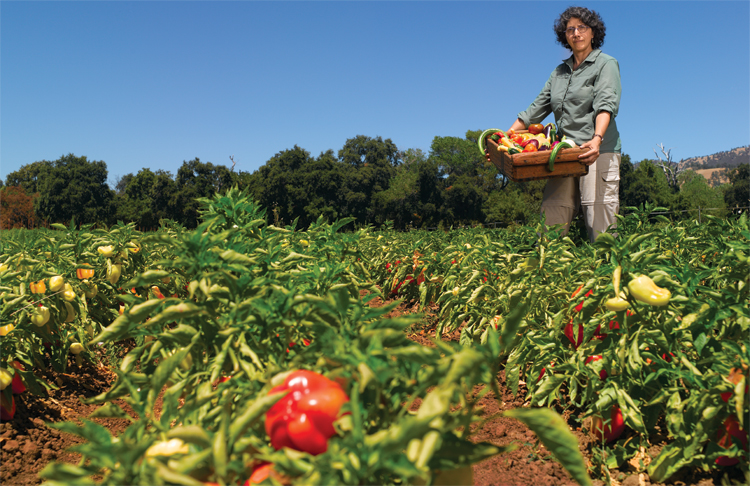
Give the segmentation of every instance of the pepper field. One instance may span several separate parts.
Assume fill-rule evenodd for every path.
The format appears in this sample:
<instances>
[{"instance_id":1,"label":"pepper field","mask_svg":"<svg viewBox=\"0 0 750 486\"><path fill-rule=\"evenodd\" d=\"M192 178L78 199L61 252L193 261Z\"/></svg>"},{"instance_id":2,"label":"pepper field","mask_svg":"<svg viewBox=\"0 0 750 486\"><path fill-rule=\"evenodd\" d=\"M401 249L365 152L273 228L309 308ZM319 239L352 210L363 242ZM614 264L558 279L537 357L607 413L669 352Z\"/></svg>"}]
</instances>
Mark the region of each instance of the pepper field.
<instances>
[{"instance_id":1,"label":"pepper field","mask_svg":"<svg viewBox=\"0 0 750 486\"><path fill-rule=\"evenodd\" d=\"M578 484L615 481L609 473L627 464L658 484L680 473L724 475L749 483L747 441L750 316L750 233L746 216L674 224L645 210L620 218L617 238L604 234L592 246L530 227L402 233L368 228L343 231L351 221L319 222L306 229L273 227L247 194L232 189L227 195L203 200L202 223L195 231L167 223L158 232L142 234L129 225L4 232L0 238L0 366L5 377L19 376L27 392L15 394L9 380L2 391L4 416L30 396L44 396L59 385L45 379L45 370L65 373L110 356L115 377L108 389L84 402L98 407L92 417L127 420L128 426L116 434L93 420L48 422L49 427L81 437L79 464L51 461L39 476L50 484L245 484L261 464L273 464L266 484L453 484L472 479L460 473L478 462L507 453L510 448L472 439L476 425L488 420L478 403L486 396L500 397L497 376L528 405L503 413L526 424ZM273 447L265 426L266 413L283 395L268 392L299 368L314 371L339 384L347 396L323 453ZM407 338L407 331L422 322L421 315L390 316L398 301L382 306L369 305L376 299L398 299L435 311L435 336L457 335L457 341L436 339L429 347ZM580 418L582 429L599 437L584 459L570 425L557 411ZM666 439L656 455L646 454L658 436Z\"/></svg>"}]
</instances>

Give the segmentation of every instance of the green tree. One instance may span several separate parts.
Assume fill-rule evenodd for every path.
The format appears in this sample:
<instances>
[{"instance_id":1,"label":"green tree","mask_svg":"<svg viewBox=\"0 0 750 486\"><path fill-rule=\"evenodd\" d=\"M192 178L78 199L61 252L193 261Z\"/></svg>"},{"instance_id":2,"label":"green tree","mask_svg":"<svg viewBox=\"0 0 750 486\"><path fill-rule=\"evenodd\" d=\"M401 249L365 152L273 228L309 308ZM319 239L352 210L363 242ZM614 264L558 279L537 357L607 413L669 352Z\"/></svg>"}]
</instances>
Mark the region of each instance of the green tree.
<instances>
[{"instance_id":1,"label":"green tree","mask_svg":"<svg viewBox=\"0 0 750 486\"><path fill-rule=\"evenodd\" d=\"M517 183L512 181L504 188L492 192L487 199L483 208L486 215L487 223L492 222L528 224L537 219L541 211L541 203L546 181L542 180Z\"/></svg>"},{"instance_id":2,"label":"green tree","mask_svg":"<svg viewBox=\"0 0 750 486\"><path fill-rule=\"evenodd\" d=\"M190 161L184 161L182 166L178 170L175 180L176 190L170 202L170 206L174 209L173 218L189 228L197 227L199 216L198 210L200 206L196 199L204 197L211 197L216 193L221 193L231 188L234 183L235 174L224 166L201 162L198 157Z\"/></svg>"},{"instance_id":3,"label":"green tree","mask_svg":"<svg viewBox=\"0 0 750 486\"><path fill-rule=\"evenodd\" d=\"M379 222L387 220L393 221L394 227L402 229L410 225L417 227L437 227L442 217L440 210L443 204L444 190L444 180L439 174L437 164L426 156L420 149L408 149L402 153L400 157L403 162L396 170L396 174L391 180L388 189L375 194L373 198L373 204L380 208Z\"/></svg>"},{"instance_id":4,"label":"green tree","mask_svg":"<svg viewBox=\"0 0 750 486\"><path fill-rule=\"evenodd\" d=\"M739 166L729 171L727 175L730 182L724 193L724 198L727 208L746 207L750 206L750 164L740 164Z\"/></svg>"},{"instance_id":5,"label":"green tree","mask_svg":"<svg viewBox=\"0 0 750 486\"><path fill-rule=\"evenodd\" d=\"M300 219L300 227L307 227L314 222L321 216L330 222L346 217L341 211L343 201L340 194L340 190L345 184L345 178L343 170L343 165L335 156L333 150L328 150L320 155L317 159L312 159L306 163L301 175L302 195L300 199L300 204L304 204L303 209L303 215Z\"/></svg>"},{"instance_id":6,"label":"green tree","mask_svg":"<svg viewBox=\"0 0 750 486\"><path fill-rule=\"evenodd\" d=\"M709 214L716 216L721 216L726 215L722 208L725 208L724 195L720 189L711 187L703 176L690 169L680 173L679 179L680 185L680 190L678 198L677 208L681 210L688 210L686 217L692 218L696 217L700 208L719 208L723 211L714 211Z\"/></svg>"},{"instance_id":7,"label":"green tree","mask_svg":"<svg viewBox=\"0 0 750 486\"><path fill-rule=\"evenodd\" d=\"M430 158L437 166L438 174L443 177L445 182L444 201L442 212L445 223L450 225L463 223L486 222L486 216L483 210L490 194L500 189L502 180L501 176L492 164L488 163L477 147L476 141L481 132L475 131L467 131L466 138L450 137L435 137L431 145Z\"/></svg>"},{"instance_id":8,"label":"green tree","mask_svg":"<svg viewBox=\"0 0 750 486\"><path fill-rule=\"evenodd\" d=\"M381 209L373 203L373 195L388 189L391 179L395 176L397 167L401 164L400 153L395 144L389 139L384 140L380 137L372 138L363 135L359 135L346 141L343 147L338 153L339 161L344 165L345 183L343 190L343 201L342 214L355 217L359 224L367 224L383 220Z\"/></svg>"},{"instance_id":9,"label":"green tree","mask_svg":"<svg viewBox=\"0 0 750 486\"><path fill-rule=\"evenodd\" d=\"M176 193L176 184L170 173L162 170L154 172L144 167L137 175L129 174L123 177L119 182L128 181L122 189L122 193L117 195L117 219L127 222L134 222L144 230L153 229L158 227L162 219L172 218L175 212L174 208L169 205Z\"/></svg>"},{"instance_id":10,"label":"green tree","mask_svg":"<svg viewBox=\"0 0 750 486\"><path fill-rule=\"evenodd\" d=\"M309 204L308 191L318 192L309 185L305 187L306 177L305 173L306 169L311 168L314 161L309 152L296 145L291 149L287 149L278 153L252 174L250 182L250 192L254 195L261 207L267 209L274 219L274 223L283 224L290 224L298 217L303 225L309 224L310 219L306 215L305 209ZM331 183L327 179L326 186ZM323 161L322 166L327 162Z\"/></svg>"},{"instance_id":11,"label":"green tree","mask_svg":"<svg viewBox=\"0 0 750 486\"><path fill-rule=\"evenodd\" d=\"M662 169L649 160L645 159L633 170L621 167L620 194L620 207L637 207L648 202L654 205L673 209L675 205L675 195L669 185Z\"/></svg>"},{"instance_id":12,"label":"green tree","mask_svg":"<svg viewBox=\"0 0 750 486\"><path fill-rule=\"evenodd\" d=\"M39 192L39 182L44 179L53 167L53 162L43 160L24 165L16 171L12 172L6 177L5 184L8 186L19 186L29 195Z\"/></svg>"},{"instance_id":13,"label":"green tree","mask_svg":"<svg viewBox=\"0 0 750 486\"><path fill-rule=\"evenodd\" d=\"M89 161L85 156L77 157L71 153L53 162L50 167L43 163L40 167L49 167L38 173L36 184L40 196L35 201L35 212L39 218L50 223L67 223L75 217L75 221L82 224L95 223L111 224L114 214L114 192L107 186L107 167L104 161Z\"/></svg>"}]
</instances>

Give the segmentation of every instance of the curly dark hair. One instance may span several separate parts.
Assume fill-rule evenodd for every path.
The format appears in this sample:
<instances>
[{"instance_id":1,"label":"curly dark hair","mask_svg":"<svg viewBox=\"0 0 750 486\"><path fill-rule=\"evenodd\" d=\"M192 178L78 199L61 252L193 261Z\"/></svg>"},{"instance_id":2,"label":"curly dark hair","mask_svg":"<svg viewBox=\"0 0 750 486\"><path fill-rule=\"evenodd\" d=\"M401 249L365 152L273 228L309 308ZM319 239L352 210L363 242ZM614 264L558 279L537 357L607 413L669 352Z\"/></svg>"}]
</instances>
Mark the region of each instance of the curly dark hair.
<instances>
[{"instance_id":1,"label":"curly dark hair","mask_svg":"<svg viewBox=\"0 0 750 486\"><path fill-rule=\"evenodd\" d=\"M592 47L597 50L603 45L606 32L605 24L599 14L595 11L582 7L569 7L563 12L555 22L554 28L558 43L567 49L572 50L567 40L566 34L567 24L571 18L578 18L585 24L592 29L593 35Z\"/></svg>"}]
</instances>

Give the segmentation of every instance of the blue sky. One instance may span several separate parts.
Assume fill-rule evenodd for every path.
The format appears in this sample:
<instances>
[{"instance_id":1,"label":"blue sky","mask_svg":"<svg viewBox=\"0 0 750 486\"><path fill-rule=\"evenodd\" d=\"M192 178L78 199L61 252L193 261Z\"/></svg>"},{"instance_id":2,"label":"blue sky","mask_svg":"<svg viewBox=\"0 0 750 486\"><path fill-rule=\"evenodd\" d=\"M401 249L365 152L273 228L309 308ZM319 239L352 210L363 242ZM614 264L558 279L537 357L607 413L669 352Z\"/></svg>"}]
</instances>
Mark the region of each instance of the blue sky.
<instances>
[{"instance_id":1,"label":"blue sky","mask_svg":"<svg viewBox=\"0 0 750 486\"><path fill-rule=\"evenodd\" d=\"M148 1L4 1L0 2L0 178L26 164L71 153L107 163L110 180L145 167L176 172L183 161L195 159L229 166L232 154L239 170L253 172L277 153L297 145L316 156L330 148L336 153L348 139L358 135L389 138L401 149L418 148L428 152L434 136L464 136L467 129L507 128L537 95L553 68L570 53L555 43L552 26L557 15L574 2L301 1L152 2ZM618 123L625 152L635 161L653 157L659 143L671 148L673 160L710 154L750 144L750 1L605 1L576 3L598 11L608 27L603 51L619 60L623 90Z\"/></svg>"}]
</instances>

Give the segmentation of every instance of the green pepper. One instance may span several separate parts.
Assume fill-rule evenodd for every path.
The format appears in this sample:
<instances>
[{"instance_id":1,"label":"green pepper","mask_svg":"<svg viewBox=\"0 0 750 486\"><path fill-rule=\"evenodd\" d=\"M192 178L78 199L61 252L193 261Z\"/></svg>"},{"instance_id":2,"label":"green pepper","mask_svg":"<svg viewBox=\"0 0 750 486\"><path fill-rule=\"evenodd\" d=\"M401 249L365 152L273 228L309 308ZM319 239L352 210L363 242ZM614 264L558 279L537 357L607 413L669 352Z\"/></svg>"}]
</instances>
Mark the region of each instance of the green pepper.
<instances>
[{"instance_id":1,"label":"green pepper","mask_svg":"<svg viewBox=\"0 0 750 486\"><path fill-rule=\"evenodd\" d=\"M559 151L563 148L574 148L568 141L562 141L553 148L549 158L549 166L548 168L551 173L554 169L554 161L556 158Z\"/></svg>"},{"instance_id":2,"label":"green pepper","mask_svg":"<svg viewBox=\"0 0 750 486\"><path fill-rule=\"evenodd\" d=\"M487 130L483 131L478 140L478 146L483 156L486 155L486 144L485 140L488 136L497 132L504 133L502 130L496 128L492 128Z\"/></svg>"},{"instance_id":3,"label":"green pepper","mask_svg":"<svg viewBox=\"0 0 750 486\"><path fill-rule=\"evenodd\" d=\"M549 132L548 137L551 145L555 140L556 142L556 138L557 132L554 123L549 123L544 127L546 128L544 129L549 128Z\"/></svg>"}]
</instances>

